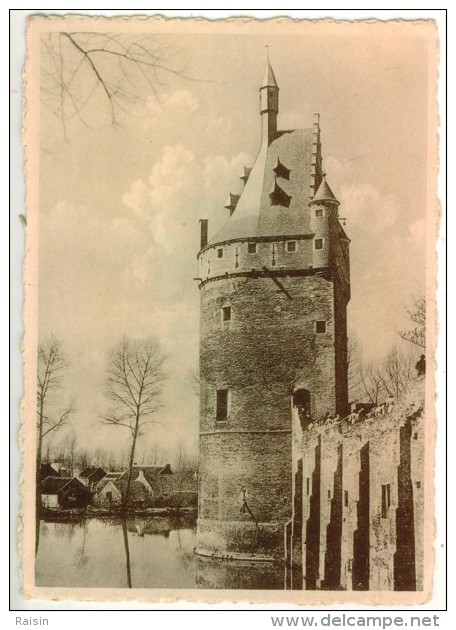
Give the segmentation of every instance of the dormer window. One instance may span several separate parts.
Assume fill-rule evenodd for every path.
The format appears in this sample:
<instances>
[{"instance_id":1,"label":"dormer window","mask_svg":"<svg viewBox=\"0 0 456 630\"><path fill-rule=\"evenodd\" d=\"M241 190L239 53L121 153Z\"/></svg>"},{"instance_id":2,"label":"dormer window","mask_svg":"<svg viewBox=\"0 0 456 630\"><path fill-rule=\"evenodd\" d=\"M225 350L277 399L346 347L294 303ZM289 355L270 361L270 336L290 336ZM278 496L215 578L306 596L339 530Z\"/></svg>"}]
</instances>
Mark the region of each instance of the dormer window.
<instances>
[{"instance_id":1,"label":"dormer window","mask_svg":"<svg viewBox=\"0 0 456 630\"><path fill-rule=\"evenodd\" d=\"M277 181L275 181L274 190L269 194L270 202L270 206L278 206L289 207L292 197L285 192L279 185L278 187Z\"/></svg>"},{"instance_id":2,"label":"dormer window","mask_svg":"<svg viewBox=\"0 0 456 630\"><path fill-rule=\"evenodd\" d=\"M284 179L289 180L290 173L290 169L287 168L281 163L279 158L278 157L276 166L273 170L276 176Z\"/></svg>"},{"instance_id":3,"label":"dormer window","mask_svg":"<svg viewBox=\"0 0 456 630\"><path fill-rule=\"evenodd\" d=\"M217 258L221 259L221 257L222 259L224 255L224 251L223 248L218 248L217 251Z\"/></svg>"}]
</instances>

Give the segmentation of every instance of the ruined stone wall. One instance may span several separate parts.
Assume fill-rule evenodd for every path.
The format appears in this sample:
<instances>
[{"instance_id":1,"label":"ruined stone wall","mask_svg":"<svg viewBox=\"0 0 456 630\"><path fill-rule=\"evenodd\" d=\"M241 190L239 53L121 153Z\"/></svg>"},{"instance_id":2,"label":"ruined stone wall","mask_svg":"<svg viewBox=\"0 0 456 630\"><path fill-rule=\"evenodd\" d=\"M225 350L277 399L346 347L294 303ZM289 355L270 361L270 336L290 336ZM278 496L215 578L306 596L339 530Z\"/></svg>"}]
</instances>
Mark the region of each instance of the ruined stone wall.
<instances>
[{"instance_id":1,"label":"ruined stone wall","mask_svg":"<svg viewBox=\"0 0 456 630\"><path fill-rule=\"evenodd\" d=\"M424 379L416 379L405 396L398 402L391 413L352 424L344 421L339 424L312 427L303 433L300 454L303 462L302 531L302 567L304 588L321 588L353 590L418 590L422 588L423 570L423 478L424 440L422 411L424 398ZM317 539L320 553L316 556Z\"/></svg>"}]
</instances>

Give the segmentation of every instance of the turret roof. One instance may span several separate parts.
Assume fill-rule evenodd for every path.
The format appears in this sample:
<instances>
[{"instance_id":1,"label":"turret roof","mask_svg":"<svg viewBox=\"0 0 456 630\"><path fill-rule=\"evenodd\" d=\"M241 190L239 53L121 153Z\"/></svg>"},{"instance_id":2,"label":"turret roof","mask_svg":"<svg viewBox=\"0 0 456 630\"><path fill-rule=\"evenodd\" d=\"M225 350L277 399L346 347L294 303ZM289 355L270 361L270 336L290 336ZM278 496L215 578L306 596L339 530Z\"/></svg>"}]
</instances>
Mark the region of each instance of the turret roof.
<instances>
[{"instance_id":1,"label":"turret roof","mask_svg":"<svg viewBox=\"0 0 456 630\"><path fill-rule=\"evenodd\" d=\"M262 84L260 89L267 87L276 87L278 90L278 85L271 65L269 61L268 61L263 79Z\"/></svg>"},{"instance_id":2,"label":"turret roof","mask_svg":"<svg viewBox=\"0 0 456 630\"><path fill-rule=\"evenodd\" d=\"M333 193L331 189L326 181L326 175L323 173L323 177L319 187L312 200L311 203L315 202L330 201L339 204L339 202Z\"/></svg>"}]
</instances>

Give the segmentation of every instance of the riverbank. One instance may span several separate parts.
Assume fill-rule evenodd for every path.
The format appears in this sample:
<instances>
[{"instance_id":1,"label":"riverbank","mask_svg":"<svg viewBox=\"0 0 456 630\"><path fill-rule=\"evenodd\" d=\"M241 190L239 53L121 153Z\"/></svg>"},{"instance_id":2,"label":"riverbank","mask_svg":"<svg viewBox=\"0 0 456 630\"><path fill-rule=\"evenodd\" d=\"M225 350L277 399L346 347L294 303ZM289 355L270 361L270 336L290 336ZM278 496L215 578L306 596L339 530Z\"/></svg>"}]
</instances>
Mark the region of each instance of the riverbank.
<instances>
[{"instance_id":1,"label":"riverbank","mask_svg":"<svg viewBox=\"0 0 456 630\"><path fill-rule=\"evenodd\" d=\"M77 521L83 518L111 518L118 519L126 516L127 518L138 517L149 518L156 517L183 517L190 518L194 516L196 522L197 509L192 507L172 508L168 507L154 508L135 508L129 509L125 512L120 508L103 508L92 506L88 506L84 508L42 508L40 518L45 521L52 522L66 522Z\"/></svg>"}]
</instances>

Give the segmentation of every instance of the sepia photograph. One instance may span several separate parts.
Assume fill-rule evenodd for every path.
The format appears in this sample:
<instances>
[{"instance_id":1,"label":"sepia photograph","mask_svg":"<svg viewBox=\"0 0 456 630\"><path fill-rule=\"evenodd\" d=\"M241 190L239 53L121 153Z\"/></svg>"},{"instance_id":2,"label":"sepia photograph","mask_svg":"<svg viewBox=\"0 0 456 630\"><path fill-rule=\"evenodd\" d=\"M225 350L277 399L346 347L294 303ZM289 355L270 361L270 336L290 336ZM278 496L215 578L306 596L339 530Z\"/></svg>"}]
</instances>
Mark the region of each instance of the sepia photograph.
<instances>
[{"instance_id":1,"label":"sepia photograph","mask_svg":"<svg viewBox=\"0 0 456 630\"><path fill-rule=\"evenodd\" d=\"M435 387L437 235L439 227L438 172L438 30L433 20L300 20L121 18L34 15L28 18L23 137L26 157L25 386L22 429L23 459L21 492L23 585L25 596L43 599L230 602L361 603L372 605L421 605L430 599L434 574L434 471L436 426Z\"/></svg>"}]
</instances>

